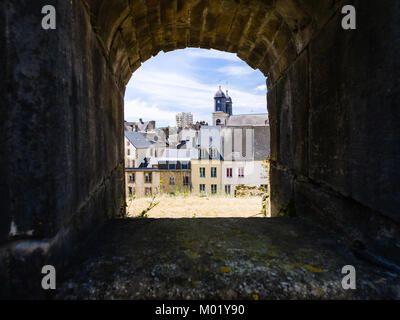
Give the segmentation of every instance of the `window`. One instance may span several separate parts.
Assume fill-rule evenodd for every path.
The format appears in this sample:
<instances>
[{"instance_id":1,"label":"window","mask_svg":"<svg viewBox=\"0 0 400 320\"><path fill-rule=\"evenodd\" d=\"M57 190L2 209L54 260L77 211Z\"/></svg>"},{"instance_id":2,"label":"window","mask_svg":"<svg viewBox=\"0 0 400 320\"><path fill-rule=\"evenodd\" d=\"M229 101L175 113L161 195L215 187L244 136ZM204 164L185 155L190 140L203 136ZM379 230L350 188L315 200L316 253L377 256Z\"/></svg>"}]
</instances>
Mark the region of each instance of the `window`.
<instances>
[{"instance_id":1,"label":"window","mask_svg":"<svg viewBox=\"0 0 400 320\"><path fill-rule=\"evenodd\" d=\"M145 195L148 196L152 195L152 188L145 188Z\"/></svg>"},{"instance_id":2,"label":"window","mask_svg":"<svg viewBox=\"0 0 400 320\"><path fill-rule=\"evenodd\" d=\"M129 147L130 146L130 142L128 141L127 140L126 146Z\"/></svg>"},{"instance_id":3,"label":"window","mask_svg":"<svg viewBox=\"0 0 400 320\"><path fill-rule=\"evenodd\" d=\"M176 163L171 161L172 162L168 162L168 166L169 170L175 170L176 168Z\"/></svg>"},{"instance_id":4,"label":"window","mask_svg":"<svg viewBox=\"0 0 400 320\"><path fill-rule=\"evenodd\" d=\"M239 168L238 171L238 176L241 178L245 177L244 176L244 168Z\"/></svg>"},{"instance_id":5,"label":"window","mask_svg":"<svg viewBox=\"0 0 400 320\"><path fill-rule=\"evenodd\" d=\"M212 178L216 178L217 176L217 168L216 167L212 167L211 170L211 176Z\"/></svg>"},{"instance_id":6,"label":"window","mask_svg":"<svg viewBox=\"0 0 400 320\"><path fill-rule=\"evenodd\" d=\"M200 184L200 187L199 188L201 193L205 193L205 184Z\"/></svg>"},{"instance_id":7,"label":"window","mask_svg":"<svg viewBox=\"0 0 400 320\"><path fill-rule=\"evenodd\" d=\"M210 159L216 159L217 157L217 153L215 148L210 148L209 152L210 156Z\"/></svg>"},{"instance_id":8,"label":"window","mask_svg":"<svg viewBox=\"0 0 400 320\"><path fill-rule=\"evenodd\" d=\"M133 194L133 188L131 187L128 188L129 192L129 195L132 196Z\"/></svg>"},{"instance_id":9,"label":"window","mask_svg":"<svg viewBox=\"0 0 400 320\"><path fill-rule=\"evenodd\" d=\"M232 178L232 168L227 168L227 173L226 174L227 178Z\"/></svg>"},{"instance_id":10,"label":"window","mask_svg":"<svg viewBox=\"0 0 400 320\"><path fill-rule=\"evenodd\" d=\"M205 178L206 176L205 172L205 168L201 167L203 168L200 168L200 176L201 178Z\"/></svg>"},{"instance_id":11,"label":"window","mask_svg":"<svg viewBox=\"0 0 400 320\"><path fill-rule=\"evenodd\" d=\"M145 183L152 183L152 174L150 173L145 173Z\"/></svg>"},{"instance_id":12,"label":"window","mask_svg":"<svg viewBox=\"0 0 400 320\"><path fill-rule=\"evenodd\" d=\"M190 167L189 166L187 161L183 161L181 167L182 165L182 169L184 170L186 170Z\"/></svg>"},{"instance_id":13,"label":"window","mask_svg":"<svg viewBox=\"0 0 400 320\"><path fill-rule=\"evenodd\" d=\"M189 184L189 176L184 176L183 179L183 184L184 186L188 186Z\"/></svg>"},{"instance_id":14,"label":"window","mask_svg":"<svg viewBox=\"0 0 400 320\"><path fill-rule=\"evenodd\" d=\"M170 176L169 180L170 180L169 184L171 185L175 185L175 177L174 176Z\"/></svg>"},{"instance_id":15,"label":"window","mask_svg":"<svg viewBox=\"0 0 400 320\"><path fill-rule=\"evenodd\" d=\"M216 184L212 184L211 187L211 192L212 194L216 194L217 192L217 185Z\"/></svg>"},{"instance_id":16,"label":"window","mask_svg":"<svg viewBox=\"0 0 400 320\"><path fill-rule=\"evenodd\" d=\"M225 185L225 193L230 195L231 193L231 185Z\"/></svg>"},{"instance_id":17,"label":"window","mask_svg":"<svg viewBox=\"0 0 400 320\"><path fill-rule=\"evenodd\" d=\"M135 181L135 174L133 173L132 172L129 176L129 182L134 183Z\"/></svg>"},{"instance_id":18,"label":"window","mask_svg":"<svg viewBox=\"0 0 400 320\"><path fill-rule=\"evenodd\" d=\"M127 155L130 156L130 149L127 149Z\"/></svg>"}]
</instances>

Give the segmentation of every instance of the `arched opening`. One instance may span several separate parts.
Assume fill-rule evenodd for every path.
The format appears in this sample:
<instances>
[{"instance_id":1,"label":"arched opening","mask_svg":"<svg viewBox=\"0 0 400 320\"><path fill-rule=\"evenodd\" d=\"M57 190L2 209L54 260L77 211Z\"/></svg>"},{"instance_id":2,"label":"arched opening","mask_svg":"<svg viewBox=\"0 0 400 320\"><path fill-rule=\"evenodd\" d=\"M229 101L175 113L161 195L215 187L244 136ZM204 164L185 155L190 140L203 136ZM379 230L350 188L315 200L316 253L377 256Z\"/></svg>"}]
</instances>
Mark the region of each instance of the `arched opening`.
<instances>
[{"instance_id":1,"label":"arched opening","mask_svg":"<svg viewBox=\"0 0 400 320\"><path fill-rule=\"evenodd\" d=\"M266 101L266 78L262 73L251 68L234 54L213 50L191 48L165 53L161 53L145 62L133 75L127 86L125 94L125 174L128 217L171 218L183 218L262 217L269 216L269 210L262 199L268 195L268 185L269 131Z\"/></svg>"},{"instance_id":2,"label":"arched opening","mask_svg":"<svg viewBox=\"0 0 400 320\"><path fill-rule=\"evenodd\" d=\"M57 30L36 33L41 2L1 2L0 42L5 49L0 52L0 66L6 76L1 81L5 107L1 109L0 174L2 178L0 204L0 241L4 249L0 253L1 284L1 295L26 295L27 289L44 294L38 286L41 262L50 262L62 270L71 255L79 255L79 247L96 228L106 223L115 233L103 233L109 247L125 250L140 247L162 258L162 251L169 243L167 235L178 237L184 249L181 256L170 255L178 261L199 261L193 236L205 237L207 227L192 228L193 234L182 226L172 229L162 224L155 228L154 247L145 247L150 240L145 229L124 225L136 238L127 240L120 232L119 221L107 221L123 216L125 211L123 100L126 86L132 74L146 61L160 52L193 47L235 53L252 68L260 70L268 79L268 108L271 139L270 172L271 192L270 196L271 214L310 218L310 224L296 224L283 218L272 224L238 225L234 236L224 233L216 224L213 241L232 244L233 249L247 250L248 256L261 259L272 248L278 256L279 266L249 264L258 275L253 274L254 283L263 281L265 292L273 292L264 279L274 280L272 271L279 275L283 265L289 269L301 264L301 272L324 275L338 285L330 293L336 297L343 297L336 271L350 260L357 264L350 256L334 259L335 254L348 251L336 250L337 242L312 227L317 222L328 230L336 232L355 255L397 273L400 265L398 244L400 240L398 147L399 143L398 96L398 50L399 7L390 2L356 1L358 30L342 29L342 1L252 0L129 0L57 1ZM222 257L212 266L214 275L232 274L242 266ZM276 298L297 296L293 288L279 287ZM377 289L377 296L390 289L377 283L365 286ZM252 298L238 281L239 298ZM226 291L214 292L213 297L233 297L225 285ZM326 297L316 292L301 292L299 297ZM171 270L179 279L179 273L164 260L161 270ZM309 249L304 256L295 256L296 247ZM152 282L158 268L144 274ZM196 276L207 271L187 268ZM326 270L319 265L326 258L330 261ZM212 248L215 254L225 251L217 246ZM203 297L205 292L200 290L193 297ZM217 276L213 280L223 284L222 278ZM374 278L375 273L362 272ZM355 297L348 291L346 297Z\"/></svg>"}]
</instances>

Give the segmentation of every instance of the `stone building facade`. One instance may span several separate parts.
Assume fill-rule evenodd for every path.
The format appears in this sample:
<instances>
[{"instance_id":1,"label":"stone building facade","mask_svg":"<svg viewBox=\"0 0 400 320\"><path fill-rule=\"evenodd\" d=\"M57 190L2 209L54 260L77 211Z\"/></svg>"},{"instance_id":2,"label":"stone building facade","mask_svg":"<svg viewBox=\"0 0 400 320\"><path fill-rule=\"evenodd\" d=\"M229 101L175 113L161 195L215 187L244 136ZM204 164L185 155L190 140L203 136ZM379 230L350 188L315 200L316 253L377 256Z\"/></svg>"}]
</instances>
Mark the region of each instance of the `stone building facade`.
<instances>
[{"instance_id":1,"label":"stone building facade","mask_svg":"<svg viewBox=\"0 0 400 320\"><path fill-rule=\"evenodd\" d=\"M160 172L156 169L151 169L127 168L125 171L126 193L128 197L134 196L139 197L151 196L160 191L161 185L161 177Z\"/></svg>"},{"instance_id":2,"label":"stone building facade","mask_svg":"<svg viewBox=\"0 0 400 320\"><path fill-rule=\"evenodd\" d=\"M159 170L160 177L161 183L160 182L161 188L161 192L165 194L172 194L176 195L182 193L187 193L191 192L191 170Z\"/></svg>"}]
</instances>

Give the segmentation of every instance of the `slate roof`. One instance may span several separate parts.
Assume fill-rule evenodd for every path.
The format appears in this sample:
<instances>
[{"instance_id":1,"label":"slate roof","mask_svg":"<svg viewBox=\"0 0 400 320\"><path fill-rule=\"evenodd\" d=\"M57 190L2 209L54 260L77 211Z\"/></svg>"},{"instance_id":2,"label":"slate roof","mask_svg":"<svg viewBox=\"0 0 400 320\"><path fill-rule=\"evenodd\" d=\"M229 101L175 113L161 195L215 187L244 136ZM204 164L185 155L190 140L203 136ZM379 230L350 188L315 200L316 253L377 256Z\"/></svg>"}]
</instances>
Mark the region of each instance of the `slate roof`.
<instances>
[{"instance_id":1,"label":"slate roof","mask_svg":"<svg viewBox=\"0 0 400 320\"><path fill-rule=\"evenodd\" d=\"M125 135L126 137L134 147L138 149L143 149L148 148L152 145L151 144L142 133L138 132L135 132L125 131Z\"/></svg>"},{"instance_id":2,"label":"slate roof","mask_svg":"<svg viewBox=\"0 0 400 320\"><path fill-rule=\"evenodd\" d=\"M219 89L215 95L215 98L224 98L226 97L222 90L221 91L221 87L219 87Z\"/></svg>"},{"instance_id":3,"label":"slate roof","mask_svg":"<svg viewBox=\"0 0 400 320\"><path fill-rule=\"evenodd\" d=\"M228 91L227 89L226 93L226 97L227 101L226 99L227 102L232 102L232 98L229 96Z\"/></svg>"}]
</instances>

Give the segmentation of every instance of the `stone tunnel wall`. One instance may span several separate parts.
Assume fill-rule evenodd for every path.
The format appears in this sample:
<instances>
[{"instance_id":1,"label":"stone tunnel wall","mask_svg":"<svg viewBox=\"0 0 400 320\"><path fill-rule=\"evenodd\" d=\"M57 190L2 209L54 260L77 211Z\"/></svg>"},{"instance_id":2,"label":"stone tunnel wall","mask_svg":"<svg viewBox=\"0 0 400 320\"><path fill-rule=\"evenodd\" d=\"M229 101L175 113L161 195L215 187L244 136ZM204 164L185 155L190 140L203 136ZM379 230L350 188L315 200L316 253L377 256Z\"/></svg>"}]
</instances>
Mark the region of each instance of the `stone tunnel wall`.
<instances>
[{"instance_id":1,"label":"stone tunnel wall","mask_svg":"<svg viewBox=\"0 0 400 320\"><path fill-rule=\"evenodd\" d=\"M79 243L83 242L89 233L107 219L118 216L125 202L124 191L123 101L124 91L118 87L89 22L87 11L80 1L13 1L0 2L0 67L2 71L0 121L1 134L0 145L0 213L0 296L8 297L29 295L40 289L41 269L46 261L60 271ZM57 31L45 31L41 29L41 8L49 3L57 7Z\"/></svg>"},{"instance_id":2,"label":"stone tunnel wall","mask_svg":"<svg viewBox=\"0 0 400 320\"><path fill-rule=\"evenodd\" d=\"M40 282L42 264L47 262L61 268L84 238L106 219L120 215L124 204L123 155L123 104L124 88L132 73L145 61L160 51L189 47L212 48L236 53L253 68L259 68L268 78L268 108L271 126L271 204L273 215L290 202L298 215L312 218L342 233L359 249L364 245L370 250L365 255L377 254L395 262L400 256L399 222L399 115L396 103L399 97L398 70L400 4L389 0L377 2L372 0L352 1L358 10L358 31L341 30L340 1L288 0L260 1L240 0L161 0L69 0L7 0L0 3L0 66L4 75L0 81L3 106L0 110L0 269L1 295L10 296L33 291ZM42 7L49 4L57 7L57 31L44 31L40 28Z\"/></svg>"},{"instance_id":3,"label":"stone tunnel wall","mask_svg":"<svg viewBox=\"0 0 400 320\"><path fill-rule=\"evenodd\" d=\"M400 4L387 1L364 1L351 1L357 9L357 30L347 32L341 28L342 15L338 12L312 40L282 77L269 85L268 104L271 128L271 207L273 214L279 214L280 209L292 204L292 208L298 216L310 217L343 234L357 253L373 261L391 266L399 272L400 260L400 181L399 158L400 152L399 75L400 65L398 57L400 50Z\"/></svg>"}]
</instances>

